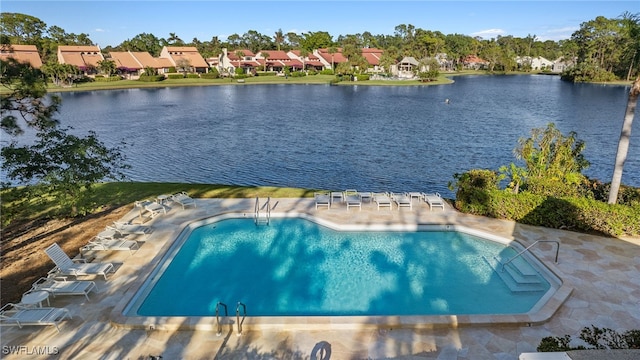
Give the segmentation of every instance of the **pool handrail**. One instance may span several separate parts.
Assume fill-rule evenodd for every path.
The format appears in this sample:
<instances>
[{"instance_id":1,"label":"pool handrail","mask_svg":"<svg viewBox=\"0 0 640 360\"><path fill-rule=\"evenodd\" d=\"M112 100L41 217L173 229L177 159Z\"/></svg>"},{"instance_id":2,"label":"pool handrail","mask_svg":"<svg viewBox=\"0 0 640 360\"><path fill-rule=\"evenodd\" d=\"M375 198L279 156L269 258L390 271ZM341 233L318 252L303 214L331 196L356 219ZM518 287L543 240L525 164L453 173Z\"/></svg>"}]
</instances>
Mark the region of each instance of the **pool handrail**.
<instances>
[{"instance_id":1,"label":"pool handrail","mask_svg":"<svg viewBox=\"0 0 640 360\"><path fill-rule=\"evenodd\" d=\"M560 244L559 241L553 240L537 240L537 241L530 245L508 260L500 265L502 266L501 270L504 271L505 266L507 265L520 256L531 249L531 248L539 243L544 242L549 242L556 243L557 247L556 246L555 262L557 265L558 261L558 257Z\"/></svg>"},{"instance_id":2,"label":"pool handrail","mask_svg":"<svg viewBox=\"0 0 640 360\"><path fill-rule=\"evenodd\" d=\"M239 337L242 333L242 324L244 321L246 317L246 306L243 302L238 301L236 309L237 329L237 334ZM243 309L243 314L242 321L240 321L240 307L244 308Z\"/></svg>"},{"instance_id":3,"label":"pool handrail","mask_svg":"<svg viewBox=\"0 0 640 360\"><path fill-rule=\"evenodd\" d=\"M222 325L219 318L219 307L222 306L224 307L225 317L229 316L228 315L227 305L219 301L218 302L215 308L216 320L218 327L217 336L220 336L222 332Z\"/></svg>"}]
</instances>

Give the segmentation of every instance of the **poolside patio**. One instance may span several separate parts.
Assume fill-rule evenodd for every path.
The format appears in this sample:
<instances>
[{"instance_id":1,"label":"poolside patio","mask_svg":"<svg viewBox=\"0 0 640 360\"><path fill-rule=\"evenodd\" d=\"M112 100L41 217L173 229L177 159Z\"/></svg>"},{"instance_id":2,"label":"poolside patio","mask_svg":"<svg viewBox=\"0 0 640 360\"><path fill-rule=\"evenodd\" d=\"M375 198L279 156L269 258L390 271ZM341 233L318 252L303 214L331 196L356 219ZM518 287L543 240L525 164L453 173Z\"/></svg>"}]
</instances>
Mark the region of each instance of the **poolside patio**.
<instances>
[{"instance_id":1,"label":"poolside patio","mask_svg":"<svg viewBox=\"0 0 640 360\"><path fill-rule=\"evenodd\" d=\"M517 359L522 352L533 352L543 337L570 335L577 341L581 328L592 325L623 331L640 328L640 239L615 239L564 231L521 225L512 222L460 214L451 208L430 210L425 202L415 202L412 209L378 209L374 204L363 204L360 211L337 205L316 210L313 199L270 199L275 212L307 213L336 223L389 224L447 224L465 226L509 238L513 237L526 246L538 240L556 240L561 243L558 264L554 264L555 244L541 243L531 251L553 270L573 292L549 319L539 324L520 323L492 325L438 325L424 324L418 329L390 327L340 329L335 327L305 329L252 329L249 324L238 337L234 325L226 325L219 337L214 330L164 330L150 327L134 328L123 326L115 315L135 292L137 283L148 274L158 256L188 222L226 212L238 212L253 215L255 199L197 199L197 208L186 208L170 203L168 213L145 222L155 228L136 252L98 252L96 261L111 261L117 264L117 271L109 279L95 278L97 292L91 294L89 302L83 297L51 297L51 306L68 308L73 318L62 323L60 333L53 327L1 327L2 357L7 359L50 358L144 359L160 355L165 359L462 359ZM123 220L139 220L139 209L132 209Z\"/></svg>"}]
</instances>

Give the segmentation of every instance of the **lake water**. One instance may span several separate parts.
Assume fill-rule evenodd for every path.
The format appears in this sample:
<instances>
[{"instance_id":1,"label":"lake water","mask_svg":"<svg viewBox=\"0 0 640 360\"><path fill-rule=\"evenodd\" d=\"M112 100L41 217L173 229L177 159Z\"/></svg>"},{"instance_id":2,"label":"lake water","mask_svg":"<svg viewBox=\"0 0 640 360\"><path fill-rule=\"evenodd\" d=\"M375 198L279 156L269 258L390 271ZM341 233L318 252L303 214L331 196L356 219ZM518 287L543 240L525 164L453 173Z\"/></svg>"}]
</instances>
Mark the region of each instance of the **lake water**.
<instances>
[{"instance_id":1,"label":"lake water","mask_svg":"<svg viewBox=\"0 0 640 360\"><path fill-rule=\"evenodd\" d=\"M124 138L130 145L126 150L131 166L128 175L133 181L148 181L283 186L344 190L348 188L376 191L437 191L452 197L447 185L453 175L474 168L496 169L515 160L512 153L519 137L529 136L531 129L554 122L562 132L576 131L587 144L585 154L591 165L585 174L609 182L627 101L628 87L565 83L555 76L536 76L475 76L457 77L452 85L411 87L393 86L266 85L169 88L61 93L63 103L58 117L64 125L73 126L80 134L93 129L106 144L113 145ZM640 187L640 130L636 124L623 177L623 183Z\"/></svg>"}]
</instances>

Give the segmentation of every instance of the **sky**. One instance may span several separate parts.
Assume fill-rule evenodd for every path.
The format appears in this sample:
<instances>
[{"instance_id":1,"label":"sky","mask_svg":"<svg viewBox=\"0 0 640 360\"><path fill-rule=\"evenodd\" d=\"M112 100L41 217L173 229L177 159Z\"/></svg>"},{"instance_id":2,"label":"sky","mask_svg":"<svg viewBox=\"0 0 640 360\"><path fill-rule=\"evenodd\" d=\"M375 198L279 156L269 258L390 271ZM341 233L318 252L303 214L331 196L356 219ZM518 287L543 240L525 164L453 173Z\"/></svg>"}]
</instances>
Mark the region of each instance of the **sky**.
<instances>
[{"instance_id":1,"label":"sky","mask_svg":"<svg viewBox=\"0 0 640 360\"><path fill-rule=\"evenodd\" d=\"M488 39L504 36L524 37L534 34L539 41L567 39L585 22L600 16L616 18L626 12L640 13L640 1L548 1L544 0L532 1L459 1L455 0L443 1L418 0L408 1L369 1L313 0L271 1L267 0L249 1L242 0L228 1L112 0L108 1L90 0L61 1L56 0L1 0L0 11L27 14L40 19L48 26L59 26L68 33L85 33L100 47L115 46L142 33L152 34L159 38L168 38L172 32L187 43L196 38L201 41L209 41L216 35L222 42L231 34L242 35L251 29L271 37L279 30L301 34L326 30L335 40L340 35L356 34L368 31L372 34L393 35L396 26L403 24L446 34L460 34Z\"/></svg>"}]
</instances>

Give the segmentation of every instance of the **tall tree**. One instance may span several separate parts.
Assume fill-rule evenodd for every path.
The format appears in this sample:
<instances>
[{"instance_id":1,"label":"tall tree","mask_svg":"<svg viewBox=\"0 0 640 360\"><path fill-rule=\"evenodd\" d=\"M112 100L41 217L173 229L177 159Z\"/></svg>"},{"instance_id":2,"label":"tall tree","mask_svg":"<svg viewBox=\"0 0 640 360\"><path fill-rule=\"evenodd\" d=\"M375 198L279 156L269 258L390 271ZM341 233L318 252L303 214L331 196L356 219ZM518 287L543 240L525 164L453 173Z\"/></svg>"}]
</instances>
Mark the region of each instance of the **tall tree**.
<instances>
[{"instance_id":1,"label":"tall tree","mask_svg":"<svg viewBox=\"0 0 640 360\"><path fill-rule=\"evenodd\" d=\"M640 92L640 75L635 81L632 86L629 93L628 98L625 115L615 160L614 169L608 201L609 204L614 204L616 203L621 182L624 164L627 156L631 134L632 125L635 114L635 110Z\"/></svg>"},{"instance_id":2,"label":"tall tree","mask_svg":"<svg viewBox=\"0 0 640 360\"><path fill-rule=\"evenodd\" d=\"M306 70L306 59L308 56L309 55L309 51L308 50L303 48L303 49L300 50L300 58L302 59L303 67L302 71Z\"/></svg>"},{"instance_id":3,"label":"tall tree","mask_svg":"<svg viewBox=\"0 0 640 360\"><path fill-rule=\"evenodd\" d=\"M327 50L327 51L331 56L331 66L332 70L335 70L334 55L335 54L339 51L338 50L335 46L330 46Z\"/></svg>"},{"instance_id":4,"label":"tall tree","mask_svg":"<svg viewBox=\"0 0 640 360\"><path fill-rule=\"evenodd\" d=\"M15 44L21 44L38 45L39 42L46 30L46 24L41 20L35 17L28 15L16 13L6 13L4 12L0 14L0 32L7 37L10 43Z\"/></svg>"},{"instance_id":5,"label":"tall tree","mask_svg":"<svg viewBox=\"0 0 640 360\"><path fill-rule=\"evenodd\" d=\"M169 33L169 37L167 40L168 44L172 46L182 46L184 45L184 41L178 36L177 37L176 33Z\"/></svg>"},{"instance_id":6,"label":"tall tree","mask_svg":"<svg viewBox=\"0 0 640 360\"><path fill-rule=\"evenodd\" d=\"M283 33L282 29L278 29L275 33L274 36L274 40L277 50L280 51L281 49L282 44L284 43L285 37Z\"/></svg>"},{"instance_id":7,"label":"tall tree","mask_svg":"<svg viewBox=\"0 0 640 360\"><path fill-rule=\"evenodd\" d=\"M1 94L2 130L12 137L10 144L1 148L2 168L10 180L17 180L22 184L36 184L33 201L37 201L45 193L58 199L64 214L74 216L79 213L79 205L83 200L83 194L87 194L95 183L109 179L118 180L124 178L123 170L127 168L121 145L110 149L102 143L94 132L90 131L88 136L84 137L69 134L70 127L61 127L53 117L62 102L57 95L47 96L45 82L39 71L9 58L9 61L0 60L1 75L0 82L8 91ZM16 116L18 113L27 127L33 128L36 132L34 145L20 145L15 137L23 132L21 123Z\"/></svg>"},{"instance_id":8,"label":"tall tree","mask_svg":"<svg viewBox=\"0 0 640 360\"><path fill-rule=\"evenodd\" d=\"M261 52L261 55L264 59L264 70L266 73L267 65L267 61L270 56L271 55L267 52Z\"/></svg>"}]
</instances>

